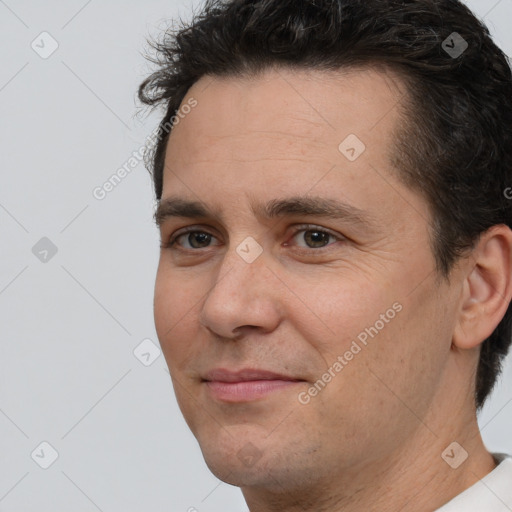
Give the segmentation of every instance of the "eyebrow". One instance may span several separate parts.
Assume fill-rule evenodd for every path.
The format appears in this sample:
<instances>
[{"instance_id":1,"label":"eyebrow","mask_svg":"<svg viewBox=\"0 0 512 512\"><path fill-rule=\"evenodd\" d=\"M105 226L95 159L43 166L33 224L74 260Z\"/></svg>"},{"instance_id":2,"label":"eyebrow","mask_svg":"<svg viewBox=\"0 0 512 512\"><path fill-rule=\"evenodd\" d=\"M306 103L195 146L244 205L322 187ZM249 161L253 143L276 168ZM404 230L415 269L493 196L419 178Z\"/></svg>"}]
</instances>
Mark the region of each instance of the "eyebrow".
<instances>
[{"instance_id":1,"label":"eyebrow","mask_svg":"<svg viewBox=\"0 0 512 512\"><path fill-rule=\"evenodd\" d=\"M251 208L253 213L262 218L271 219L289 216L313 216L345 221L367 230L372 230L376 228L377 222L370 213L347 203L328 198L311 196L293 196L293 197L271 200L266 203L252 203ZM155 222L159 227L168 219L173 217L195 219L222 219L220 212L212 210L199 201L192 201L177 197L168 197L160 201L154 215Z\"/></svg>"}]
</instances>

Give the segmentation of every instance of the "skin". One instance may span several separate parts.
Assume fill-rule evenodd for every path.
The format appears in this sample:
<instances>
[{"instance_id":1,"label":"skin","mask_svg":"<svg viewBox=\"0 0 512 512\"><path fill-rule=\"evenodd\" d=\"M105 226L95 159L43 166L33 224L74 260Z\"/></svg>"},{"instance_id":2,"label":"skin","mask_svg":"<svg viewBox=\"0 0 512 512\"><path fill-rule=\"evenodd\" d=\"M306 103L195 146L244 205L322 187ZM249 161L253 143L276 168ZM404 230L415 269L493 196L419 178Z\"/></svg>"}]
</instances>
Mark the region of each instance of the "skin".
<instances>
[{"instance_id":1,"label":"skin","mask_svg":"<svg viewBox=\"0 0 512 512\"><path fill-rule=\"evenodd\" d=\"M474 403L474 377L481 343L499 324L512 297L511 274L512 232L504 225L492 227L454 269L449 282L438 277L429 244L430 211L423 197L400 184L390 163L394 129L403 121L397 106L406 93L404 85L390 73L370 68L329 72L274 69L254 78L204 77L190 89L183 103L193 96L198 104L173 130L168 142L162 199L174 196L200 202L217 213L207 218L162 217L160 227L163 244L156 282L154 307L156 327L182 413L198 441L208 467L218 478L241 488L251 512L294 511L434 511L496 467L480 438ZM220 367L236 370L243 367L261 368L294 376L303 381L245 403L230 403L214 398L201 378L207 370ZM342 200L364 211L373 224L367 229L345 219L292 215L270 219L254 214L250 204L293 196L314 196ZM403 307L354 357L304 406L298 400L351 346L358 334L374 324L397 302ZM337 148L350 133L365 143L367 149L352 163ZM440 456L454 440L468 453L468 458L454 470ZM242 259L236 248L250 235L264 250L251 264ZM186 226L213 236L206 240L185 234L170 248L164 244ZM317 229L336 234L319 239L310 236ZM241 455L253 454L251 463Z\"/></svg>"}]
</instances>

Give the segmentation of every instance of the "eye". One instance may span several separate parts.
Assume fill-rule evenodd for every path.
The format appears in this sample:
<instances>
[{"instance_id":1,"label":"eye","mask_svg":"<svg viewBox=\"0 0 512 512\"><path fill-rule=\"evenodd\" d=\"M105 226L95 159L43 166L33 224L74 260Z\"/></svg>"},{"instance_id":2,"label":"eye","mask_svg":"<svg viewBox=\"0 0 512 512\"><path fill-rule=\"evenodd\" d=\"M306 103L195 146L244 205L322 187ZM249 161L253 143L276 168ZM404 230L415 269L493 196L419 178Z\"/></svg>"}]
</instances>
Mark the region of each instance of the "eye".
<instances>
[{"instance_id":1,"label":"eye","mask_svg":"<svg viewBox=\"0 0 512 512\"><path fill-rule=\"evenodd\" d=\"M298 247L313 249L320 249L333 244L328 242L334 239L334 241L339 241L343 240L343 237L323 228L315 226L307 225L305 226L299 226L292 238L297 241ZM302 241L304 245L300 245Z\"/></svg>"},{"instance_id":2,"label":"eye","mask_svg":"<svg viewBox=\"0 0 512 512\"><path fill-rule=\"evenodd\" d=\"M321 249L330 245L337 241L341 241L345 238L329 230L312 225L296 226L292 239L297 247L304 249ZM162 243L161 248L182 249L188 251L192 251L209 248L213 245L220 245L220 243L211 243L219 240L209 232L192 228L186 228L173 235L168 242ZM286 242L285 246L291 245Z\"/></svg>"},{"instance_id":3,"label":"eye","mask_svg":"<svg viewBox=\"0 0 512 512\"><path fill-rule=\"evenodd\" d=\"M217 239L213 235L205 231L189 229L185 231L182 231L175 235L166 243L162 244L162 248L172 248L177 245L186 250L192 250L201 249L209 247L212 241Z\"/></svg>"}]
</instances>

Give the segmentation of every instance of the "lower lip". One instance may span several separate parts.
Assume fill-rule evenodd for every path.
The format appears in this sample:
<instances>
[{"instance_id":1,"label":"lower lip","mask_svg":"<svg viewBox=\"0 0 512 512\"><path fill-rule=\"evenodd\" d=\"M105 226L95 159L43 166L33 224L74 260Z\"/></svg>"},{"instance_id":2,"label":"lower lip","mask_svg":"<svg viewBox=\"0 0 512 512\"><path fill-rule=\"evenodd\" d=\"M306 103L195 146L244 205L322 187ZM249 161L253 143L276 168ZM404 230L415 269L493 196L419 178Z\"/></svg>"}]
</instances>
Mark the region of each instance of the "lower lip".
<instances>
[{"instance_id":1,"label":"lower lip","mask_svg":"<svg viewBox=\"0 0 512 512\"><path fill-rule=\"evenodd\" d=\"M228 402L244 402L254 400L265 397L272 393L280 390L287 389L299 383L299 381L279 380L256 380L252 381L229 382L211 381L205 382L209 390L214 397L220 400Z\"/></svg>"}]
</instances>

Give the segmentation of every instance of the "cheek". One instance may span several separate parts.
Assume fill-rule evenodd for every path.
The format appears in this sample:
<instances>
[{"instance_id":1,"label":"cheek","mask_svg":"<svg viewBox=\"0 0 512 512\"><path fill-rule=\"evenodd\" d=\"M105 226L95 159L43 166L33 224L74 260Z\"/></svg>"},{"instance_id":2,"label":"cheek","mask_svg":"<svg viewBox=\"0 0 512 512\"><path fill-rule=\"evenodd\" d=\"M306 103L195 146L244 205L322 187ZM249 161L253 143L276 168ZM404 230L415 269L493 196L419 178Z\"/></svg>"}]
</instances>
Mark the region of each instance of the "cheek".
<instances>
[{"instance_id":1,"label":"cheek","mask_svg":"<svg viewBox=\"0 0 512 512\"><path fill-rule=\"evenodd\" d=\"M391 289L382 286L378 275L371 279L350 279L342 270L324 275L301 275L290 287L297 296L288 302L287 314L291 323L299 328L304 338L318 351L324 356L325 361L331 364L350 347L351 343L361 333L379 321L378 327L385 331L388 325L381 325L380 316L388 311L388 317L394 317L396 312L392 307L397 298Z\"/></svg>"},{"instance_id":2,"label":"cheek","mask_svg":"<svg viewBox=\"0 0 512 512\"><path fill-rule=\"evenodd\" d=\"M193 294L191 289L180 277L179 273L171 272L160 265L156 278L154 296L154 318L156 331L167 362L170 369L177 366L182 366L182 362L190 357L189 352L194 344L187 342L193 335L193 317L198 313L194 306L199 302L200 294Z\"/></svg>"},{"instance_id":3,"label":"cheek","mask_svg":"<svg viewBox=\"0 0 512 512\"><path fill-rule=\"evenodd\" d=\"M315 368L317 379L330 369L336 377L329 378L328 388L340 390L335 401L343 401L348 390L357 391L359 396L364 394L368 403L377 402L391 394L384 384L389 383L389 387L402 393L411 391L408 383L422 380L415 377L415 373L428 369L430 376L439 356L439 351L429 352L432 358L425 357L424 350L429 341L435 314L431 310L433 305L429 289L421 296L409 295L410 289L408 276L386 276L376 273L372 279L352 279L341 273L323 280L296 279L296 286L290 286L301 300L289 301L287 314L302 336L320 357ZM397 277L390 286L390 277ZM386 382L381 383L378 376Z\"/></svg>"},{"instance_id":4,"label":"cheek","mask_svg":"<svg viewBox=\"0 0 512 512\"><path fill-rule=\"evenodd\" d=\"M197 304L200 297L192 294L190 289L197 289L186 285L186 280L181 279L179 273L163 270L159 267L155 284L154 303L154 316L156 330L160 343L172 380L176 399L180 409L190 429L195 432L196 428L194 420L196 415L194 410L195 402L190 400L191 393L195 393L193 387L197 385L191 381L187 372L190 362L198 359L202 347L190 341L197 338L197 320L193 322L197 315Z\"/></svg>"},{"instance_id":5,"label":"cheek","mask_svg":"<svg viewBox=\"0 0 512 512\"><path fill-rule=\"evenodd\" d=\"M334 425L348 417L355 420L353 434L362 437L372 435L372 425L379 425L391 435L402 428L414 429L418 424L418 418L424 417L440 383L449 353L450 312L436 301L435 291L427 285L424 289L417 289L414 294L401 293L398 285L395 293L373 293L374 304L368 304L367 309L345 303L347 316L353 314L356 322L346 320L347 336L340 336L340 343L331 345L332 352L344 355L347 348L350 359L343 366L321 400L327 403L336 404L332 411ZM357 354L351 355L350 346L355 340L359 348L353 350ZM381 424L383 416L387 418L386 425Z\"/></svg>"},{"instance_id":6,"label":"cheek","mask_svg":"<svg viewBox=\"0 0 512 512\"><path fill-rule=\"evenodd\" d=\"M165 343L167 331L172 330L172 326L176 323L179 313L178 308L180 307L176 293L169 293L173 287L173 283L170 275L161 269L161 265L159 266L155 283L154 296L154 318L157 334L162 345Z\"/></svg>"}]
</instances>

